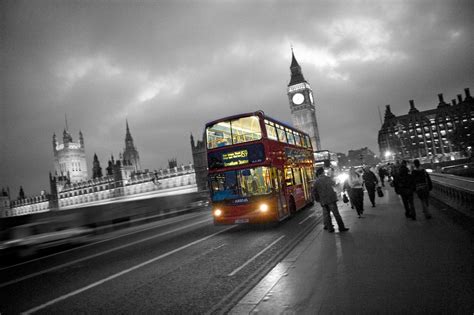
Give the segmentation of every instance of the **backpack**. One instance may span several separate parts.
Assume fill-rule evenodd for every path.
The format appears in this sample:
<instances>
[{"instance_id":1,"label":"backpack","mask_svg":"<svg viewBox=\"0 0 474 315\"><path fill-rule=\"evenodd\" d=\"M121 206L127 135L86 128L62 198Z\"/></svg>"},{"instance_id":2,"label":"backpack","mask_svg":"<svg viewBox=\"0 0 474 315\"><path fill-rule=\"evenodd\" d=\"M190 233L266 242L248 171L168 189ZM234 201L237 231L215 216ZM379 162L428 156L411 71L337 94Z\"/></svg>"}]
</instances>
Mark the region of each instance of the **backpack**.
<instances>
[{"instance_id":1,"label":"backpack","mask_svg":"<svg viewBox=\"0 0 474 315\"><path fill-rule=\"evenodd\" d=\"M421 174L416 174L418 175L415 180L416 186L416 191L427 191L429 190L427 178L427 174L425 170L420 171ZM423 178L421 180L421 176L422 174Z\"/></svg>"}]
</instances>

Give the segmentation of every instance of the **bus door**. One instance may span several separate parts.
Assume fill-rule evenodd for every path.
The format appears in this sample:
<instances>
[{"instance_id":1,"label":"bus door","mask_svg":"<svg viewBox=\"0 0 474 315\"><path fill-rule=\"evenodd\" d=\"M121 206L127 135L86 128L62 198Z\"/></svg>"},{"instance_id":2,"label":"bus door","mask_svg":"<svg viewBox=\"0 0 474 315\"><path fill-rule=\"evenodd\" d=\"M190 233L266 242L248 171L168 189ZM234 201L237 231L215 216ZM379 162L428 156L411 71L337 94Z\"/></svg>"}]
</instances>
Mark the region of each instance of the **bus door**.
<instances>
[{"instance_id":1,"label":"bus door","mask_svg":"<svg viewBox=\"0 0 474 315\"><path fill-rule=\"evenodd\" d=\"M310 198L310 188L308 184L308 179L307 172L306 168L301 168L302 180L305 201L308 201Z\"/></svg>"},{"instance_id":2,"label":"bus door","mask_svg":"<svg viewBox=\"0 0 474 315\"><path fill-rule=\"evenodd\" d=\"M275 188L278 193L278 209L279 217L280 219L287 216L289 211L289 210L286 206L286 202L285 193L286 189L282 186L284 185L282 170L280 169L272 168L273 173L272 176L274 178L274 182Z\"/></svg>"}]
</instances>

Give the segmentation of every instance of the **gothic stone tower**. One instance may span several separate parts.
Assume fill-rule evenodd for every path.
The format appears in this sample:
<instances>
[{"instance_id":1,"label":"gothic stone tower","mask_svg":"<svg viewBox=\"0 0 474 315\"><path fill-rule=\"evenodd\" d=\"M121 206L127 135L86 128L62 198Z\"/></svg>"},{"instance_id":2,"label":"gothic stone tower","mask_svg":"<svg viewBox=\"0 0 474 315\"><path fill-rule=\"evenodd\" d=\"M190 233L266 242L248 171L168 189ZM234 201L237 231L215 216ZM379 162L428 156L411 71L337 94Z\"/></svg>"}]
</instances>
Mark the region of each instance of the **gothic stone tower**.
<instances>
[{"instance_id":1,"label":"gothic stone tower","mask_svg":"<svg viewBox=\"0 0 474 315\"><path fill-rule=\"evenodd\" d=\"M313 147L313 151L321 150L319 132L316 117L315 108L312 89L308 82L304 78L300 67L292 50L292 60L290 68L291 72L291 77L287 91L293 123L295 127L309 134Z\"/></svg>"},{"instance_id":2,"label":"gothic stone tower","mask_svg":"<svg viewBox=\"0 0 474 315\"><path fill-rule=\"evenodd\" d=\"M123 166L131 171L136 173L137 172L141 169L140 164L139 154L134 145L133 139L130 132L129 128L128 121L126 121L126 128L125 147L122 158L123 162Z\"/></svg>"},{"instance_id":3,"label":"gothic stone tower","mask_svg":"<svg viewBox=\"0 0 474 315\"><path fill-rule=\"evenodd\" d=\"M191 134L190 138L191 142L191 146L194 166L196 176L196 180L198 191L203 191L208 190L207 178L208 172L207 154L206 147L206 138L204 133L203 136L203 140L198 140L196 143L192 134Z\"/></svg>"},{"instance_id":4,"label":"gothic stone tower","mask_svg":"<svg viewBox=\"0 0 474 315\"><path fill-rule=\"evenodd\" d=\"M84 142L82 131L79 132L79 142L74 142L66 126L63 133L63 143L59 144L54 133L53 136L53 149L55 161L54 162L56 176L68 177L70 182L77 182L89 179L88 175Z\"/></svg>"}]
</instances>

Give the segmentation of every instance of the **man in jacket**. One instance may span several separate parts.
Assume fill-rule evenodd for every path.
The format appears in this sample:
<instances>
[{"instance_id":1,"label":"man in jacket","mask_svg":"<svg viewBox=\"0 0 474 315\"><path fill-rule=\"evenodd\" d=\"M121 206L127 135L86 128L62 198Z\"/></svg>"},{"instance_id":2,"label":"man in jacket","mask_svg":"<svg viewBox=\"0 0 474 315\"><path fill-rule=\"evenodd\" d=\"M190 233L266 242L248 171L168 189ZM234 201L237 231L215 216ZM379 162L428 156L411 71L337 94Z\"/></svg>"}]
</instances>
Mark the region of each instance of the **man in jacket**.
<instances>
[{"instance_id":1,"label":"man in jacket","mask_svg":"<svg viewBox=\"0 0 474 315\"><path fill-rule=\"evenodd\" d=\"M405 210L405 216L414 220L416 220L416 214L413 200L415 188L415 183L412 174L411 175L407 166L407 161L403 160L400 167L398 172L394 178L394 186L396 193L400 195L402 199Z\"/></svg>"},{"instance_id":2,"label":"man in jacket","mask_svg":"<svg viewBox=\"0 0 474 315\"><path fill-rule=\"evenodd\" d=\"M323 168L318 168L316 172L317 179L315 181L313 187L313 195L317 196L316 200L320 202L323 212L324 224L330 233L334 232L334 227L332 223L331 216L331 212L332 212L337 222L340 233L350 229L346 228L338 210L337 203L338 198L336 192L334 191L335 183L333 179L325 175Z\"/></svg>"},{"instance_id":3,"label":"man in jacket","mask_svg":"<svg viewBox=\"0 0 474 315\"><path fill-rule=\"evenodd\" d=\"M429 219L432 217L428 209L429 205L429 193L432 189L432 182L429 175L426 170L420 167L420 162L418 159L414 159L414 165L415 167L412 172L413 177L415 182L416 192L421 202L423 212L426 218Z\"/></svg>"},{"instance_id":4,"label":"man in jacket","mask_svg":"<svg viewBox=\"0 0 474 315\"><path fill-rule=\"evenodd\" d=\"M372 207L375 207L375 193L376 187L378 183L378 180L376 176L369 166L368 166L364 168L364 171L363 178L366 189L368 193L369 198L372 204Z\"/></svg>"}]
</instances>

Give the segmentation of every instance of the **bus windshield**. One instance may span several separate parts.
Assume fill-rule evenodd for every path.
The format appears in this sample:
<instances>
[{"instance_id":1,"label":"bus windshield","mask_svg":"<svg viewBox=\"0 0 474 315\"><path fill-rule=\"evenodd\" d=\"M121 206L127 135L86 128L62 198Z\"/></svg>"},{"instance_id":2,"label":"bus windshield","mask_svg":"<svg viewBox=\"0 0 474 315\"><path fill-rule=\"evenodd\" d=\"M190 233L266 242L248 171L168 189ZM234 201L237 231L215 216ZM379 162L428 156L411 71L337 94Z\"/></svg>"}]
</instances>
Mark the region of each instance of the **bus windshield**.
<instances>
[{"instance_id":1,"label":"bus windshield","mask_svg":"<svg viewBox=\"0 0 474 315\"><path fill-rule=\"evenodd\" d=\"M262 135L258 116L249 116L227 121L222 121L206 128L207 141L208 149L209 149L247 142L261 139Z\"/></svg>"},{"instance_id":2,"label":"bus windshield","mask_svg":"<svg viewBox=\"0 0 474 315\"><path fill-rule=\"evenodd\" d=\"M278 187L275 174L270 174L277 171L268 167L257 167L253 168L229 171L216 174L210 175L210 187L211 189L212 201L219 201L268 194L270 193Z\"/></svg>"}]
</instances>

